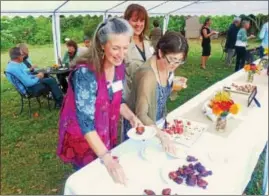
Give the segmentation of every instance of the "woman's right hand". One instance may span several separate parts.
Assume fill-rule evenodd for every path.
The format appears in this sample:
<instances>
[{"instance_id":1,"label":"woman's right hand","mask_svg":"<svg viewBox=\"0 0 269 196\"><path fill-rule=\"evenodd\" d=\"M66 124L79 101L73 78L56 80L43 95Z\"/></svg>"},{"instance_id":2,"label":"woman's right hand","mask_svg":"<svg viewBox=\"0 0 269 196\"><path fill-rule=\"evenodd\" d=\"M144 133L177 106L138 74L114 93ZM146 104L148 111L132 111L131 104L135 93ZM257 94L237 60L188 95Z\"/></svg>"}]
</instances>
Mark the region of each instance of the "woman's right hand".
<instances>
[{"instance_id":1,"label":"woman's right hand","mask_svg":"<svg viewBox=\"0 0 269 196\"><path fill-rule=\"evenodd\" d=\"M108 171L108 172L116 184L117 183L118 183L126 185L127 183L127 179L125 175L124 171L122 167L119 163L117 159L113 159L113 158L110 154L106 154L103 158L104 165L105 165Z\"/></svg>"}]
</instances>

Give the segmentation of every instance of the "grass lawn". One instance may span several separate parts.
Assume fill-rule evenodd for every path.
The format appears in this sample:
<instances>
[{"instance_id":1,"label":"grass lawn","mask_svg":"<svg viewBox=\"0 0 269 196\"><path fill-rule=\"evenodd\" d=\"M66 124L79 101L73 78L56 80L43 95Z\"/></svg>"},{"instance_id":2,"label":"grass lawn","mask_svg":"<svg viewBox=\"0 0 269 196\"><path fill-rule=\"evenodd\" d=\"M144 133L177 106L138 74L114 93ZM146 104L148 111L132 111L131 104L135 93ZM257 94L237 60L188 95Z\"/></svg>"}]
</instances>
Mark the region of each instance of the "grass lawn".
<instances>
[{"instance_id":1,"label":"grass lawn","mask_svg":"<svg viewBox=\"0 0 269 196\"><path fill-rule=\"evenodd\" d=\"M43 100L42 108L38 117L29 118L28 113L28 107L26 104L23 114L19 116L15 115L19 112L20 106L19 96L13 87L8 82L4 76L3 72L9 59L7 51L1 54L1 137L1 194L62 194L65 182L68 176L74 172L71 166L63 164L56 156L56 150L58 135L58 131L57 126L59 110L55 110L49 111L45 100ZM220 59L222 51L219 40L214 40L212 44L212 55L208 63L206 71L199 69L201 49L199 40L190 40L190 50L187 63L181 68L177 70L177 75L181 75L188 78L188 88L182 91L176 100L168 103L168 109L171 111L213 84L233 73L234 67L229 68L224 67L224 63ZM54 65L53 45L47 45L45 46L30 46L30 55L33 63L43 67ZM263 152L257 165L250 182L245 191L245 194L258 195L262 193L262 180L265 154ZM38 105L33 99L32 104L32 112L38 112Z\"/></svg>"}]
</instances>

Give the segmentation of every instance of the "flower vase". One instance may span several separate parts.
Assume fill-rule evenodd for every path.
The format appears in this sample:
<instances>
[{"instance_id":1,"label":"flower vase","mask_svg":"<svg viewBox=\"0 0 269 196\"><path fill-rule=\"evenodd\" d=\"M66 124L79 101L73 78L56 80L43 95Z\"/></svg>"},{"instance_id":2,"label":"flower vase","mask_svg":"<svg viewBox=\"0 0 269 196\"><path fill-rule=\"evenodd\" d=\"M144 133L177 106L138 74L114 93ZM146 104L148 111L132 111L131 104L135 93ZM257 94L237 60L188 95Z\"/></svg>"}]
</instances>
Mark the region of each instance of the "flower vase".
<instances>
[{"instance_id":1,"label":"flower vase","mask_svg":"<svg viewBox=\"0 0 269 196\"><path fill-rule=\"evenodd\" d=\"M216 130L220 132L224 132L227 124L227 117L225 116L218 116L216 123Z\"/></svg>"},{"instance_id":2,"label":"flower vase","mask_svg":"<svg viewBox=\"0 0 269 196\"><path fill-rule=\"evenodd\" d=\"M253 73L250 71L249 70L247 77L247 82L252 83L254 79L254 73Z\"/></svg>"}]
</instances>

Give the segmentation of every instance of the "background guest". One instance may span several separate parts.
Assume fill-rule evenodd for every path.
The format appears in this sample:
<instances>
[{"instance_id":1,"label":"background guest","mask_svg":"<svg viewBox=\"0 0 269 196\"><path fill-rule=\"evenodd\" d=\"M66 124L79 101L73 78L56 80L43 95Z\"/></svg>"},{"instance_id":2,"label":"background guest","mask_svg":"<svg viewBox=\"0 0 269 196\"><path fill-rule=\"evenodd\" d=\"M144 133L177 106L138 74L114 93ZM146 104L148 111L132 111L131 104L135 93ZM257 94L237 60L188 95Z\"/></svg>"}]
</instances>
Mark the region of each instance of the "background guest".
<instances>
[{"instance_id":1,"label":"background guest","mask_svg":"<svg viewBox=\"0 0 269 196\"><path fill-rule=\"evenodd\" d=\"M131 91L131 87L134 75L136 71L145 61L151 57L153 52L150 48L151 48L150 43L146 38L145 36L148 30L149 26L149 19L148 14L145 8L142 6L138 4L130 4L125 11L124 15L124 19L126 19L132 27L134 32L131 42L128 48L128 52L126 58L125 57L126 67L126 74L125 72L126 81L124 89L125 98L128 99L129 96Z\"/></svg>"},{"instance_id":2,"label":"background guest","mask_svg":"<svg viewBox=\"0 0 269 196\"><path fill-rule=\"evenodd\" d=\"M10 49L9 53L11 61L9 62L7 66L6 71L14 75L22 82L24 86L26 86L31 93L36 94L37 94L42 91L47 87L49 88L52 93L55 103L56 108L60 108L62 103L63 97L63 95L57 84L56 80L52 78L44 78L44 74L43 73L39 73L35 75L29 75L25 69L25 66L23 62L23 56L22 52L19 47L15 47ZM23 86L17 86L21 89L20 90L22 93L26 93L25 88L24 90ZM12 78L11 80L10 75L8 75L8 79L12 84Z\"/></svg>"},{"instance_id":3,"label":"background guest","mask_svg":"<svg viewBox=\"0 0 269 196\"><path fill-rule=\"evenodd\" d=\"M246 21L242 21L241 27L237 35L236 44L235 42L236 56L236 62L235 71L237 71L241 69L245 65L246 55L247 40L256 37L253 35L247 36L247 31L250 27L250 22L245 20Z\"/></svg>"},{"instance_id":4,"label":"background guest","mask_svg":"<svg viewBox=\"0 0 269 196\"><path fill-rule=\"evenodd\" d=\"M156 18L153 22L153 25L154 27L151 32L149 36L150 40L151 38L151 43L154 48L155 49L158 42L162 35L162 30L159 26L159 22Z\"/></svg>"},{"instance_id":5,"label":"background guest","mask_svg":"<svg viewBox=\"0 0 269 196\"><path fill-rule=\"evenodd\" d=\"M19 47L21 49L23 56L23 62L26 66L28 70L29 68L29 72L34 73L35 69L36 67L37 69L37 65L33 65L30 59L29 54L29 49L27 45L28 44L22 43L18 44L17 47Z\"/></svg>"},{"instance_id":6,"label":"background guest","mask_svg":"<svg viewBox=\"0 0 269 196\"><path fill-rule=\"evenodd\" d=\"M66 42L67 50L64 55L63 60L62 58L61 64L66 67L69 68L69 66L73 59L78 56L78 46L76 42L72 40L70 40ZM65 94L67 92L68 84L66 78L68 77L69 73L70 72L66 72L64 73L58 74L56 75L59 82L62 88L62 90Z\"/></svg>"},{"instance_id":7,"label":"background guest","mask_svg":"<svg viewBox=\"0 0 269 196\"><path fill-rule=\"evenodd\" d=\"M84 36L83 41L84 46L83 44L83 46L78 48L79 51L78 52L80 56L81 56L87 52L90 46L91 42L90 38L88 36Z\"/></svg>"},{"instance_id":8,"label":"background guest","mask_svg":"<svg viewBox=\"0 0 269 196\"><path fill-rule=\"evenodd\" d=\"M269 35L268 28L268 22L265 22L267 23L263 24L261 31L259 35L259 37L262 41L260 48L260 57L261 59L264 55L264 49L269 47L268 44L268 33Z\"/></svg>"},{"instance_id":9,"label":"background guest","mask_svg":"<svg viewBox=\"0 0 269 196\"><path fill-rule=\"evenodd\" d=\"M235 17L232 24L231 24L227 33L226 41L225 46L225 52L227 53L225 62L227 66L231 66L232 63L232 59L235 54L235 46L237 35L238 32L240 28L241 18L237 17Z\"/></svg>"},{"instance_id":10,"label":"background guest","mask_svg":"<svg viewBox=\"0 0 269 196\"><path fill-rule=\"evenodd\" d=\"M212 23L210 18L206 18L204 23L200 31L200 33L202 37L202 51L201 64L201 68L204 69L206 68L206 64L209 57L211 53L211 41L210 36L214 35L217 32L209 30Z\"/></svg>"}]
</instances>

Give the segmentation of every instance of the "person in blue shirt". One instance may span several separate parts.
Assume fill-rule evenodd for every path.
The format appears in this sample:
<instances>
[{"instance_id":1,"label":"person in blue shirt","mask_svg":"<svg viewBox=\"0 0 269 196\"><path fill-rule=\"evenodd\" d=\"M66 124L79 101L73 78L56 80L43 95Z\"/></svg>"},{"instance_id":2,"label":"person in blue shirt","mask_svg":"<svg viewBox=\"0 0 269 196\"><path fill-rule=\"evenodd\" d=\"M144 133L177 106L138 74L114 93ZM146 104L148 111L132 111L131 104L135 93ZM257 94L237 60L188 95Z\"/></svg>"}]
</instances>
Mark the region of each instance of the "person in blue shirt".
<instances>
[{"instance_id":1,"label":"person in blue shirt","mask_svg":"<svg viewBox=\"0 0 269 196\"><path fill-rule=\"evenodd\" d=\"M55 100L56 108L60 108L62 104L63 96L63 94L54 78L44 78L44 74L43 73L39 73L35 75L29 74L29 72L24 68L26 67L24 63L23 62L23 55L21 49L18 47L14 47L9 50L10 60L7 65L6 72L10 73L17 77L30 92L30 93L37 94L45 88L48 87L52 93L54 100ZM22 85L14 84L14 85L18 87L21 93L27 93ZM13 82L10 75L8 74L7 73L7 78L13 85Z\"/></svg>"},{"instance_id":2,"label":"person in blue shirt","mask_svg":"<svg viewBox=\"0 0 269 196\"><path fill-rule=\"evenodd\" d=\"M262 29L259 35L259 37L262 41L260 48L260 57L261 59L264 55L264 49L267 48L268 48L268 32L269 34L268 29L268 22L266 22L262 27Z\"/></svg>"}]
</instances>

